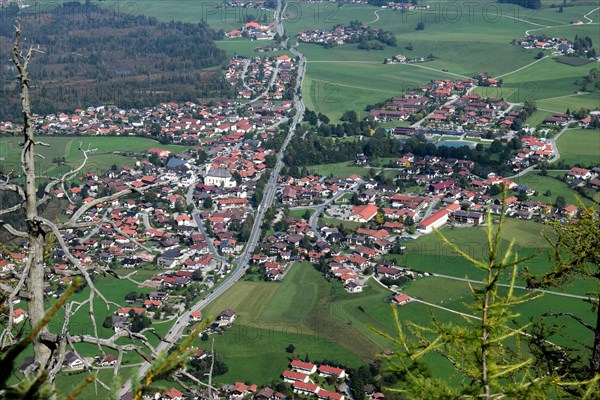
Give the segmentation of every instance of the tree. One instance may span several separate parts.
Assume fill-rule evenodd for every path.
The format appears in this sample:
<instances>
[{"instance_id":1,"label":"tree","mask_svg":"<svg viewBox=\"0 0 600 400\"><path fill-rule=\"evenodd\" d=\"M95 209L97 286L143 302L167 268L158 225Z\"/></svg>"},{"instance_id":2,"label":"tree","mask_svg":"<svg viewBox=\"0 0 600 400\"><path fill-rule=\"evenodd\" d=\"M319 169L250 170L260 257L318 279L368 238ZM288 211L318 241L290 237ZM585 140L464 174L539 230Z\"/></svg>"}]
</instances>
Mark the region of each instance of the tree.
<instances>
[{"instance_id":1,"label":"tree","mask_svg":"<svg viewBox=\"0 0 600 400\"><path fill-rule=\"evenodd\" d=\"M600 246L598 246L598 238L600 238L600 215L594 205L586 206L580 202L579 204L581 211L578 219L571 219L567 223L555 222L550 223L553 229L556 239L547 238L553 247L550 256L552 267L549 272L541 275L530 274L527 270L526 275L528 286L535 288L560 287L577 279L595 280L596 287L600 286ZM549 313L548 315L556 317L565 317L573 319L590 331L594 338L587 377L600 380L600 308L597 304L598 298L598 292L590 293L596 301L595 309L597 317L595 325L589 324L573 313Z\"/></svg>"},{"instance_id":2,"label":"tree","mask_svg":"<svg viewBox=\"0 0 600 400\"><path fill-rule=\"evenodd\" d=\"M204 200L202 205L204 209L211 209L213 206L213 200L211 196L207 196Z\"/></svg>"},{"instance_id":3,"label":"tree","mask_svg":"<svg viewBox=\"0 0 600 400\"><path fill-rule=\"evenodd\" d=\"M286 352L289 353L294 353L295 350L295 346L293 344L289 344L286 348Z\"/></svg>"},{"instance_id":4,"label":"tree","mask_svg":"<svg viewBox=\"0 0 600 400\"><path fill-rule=\"evenodd\" d=\"M396 307L392 308L396 322L397 338L379 331L383 335L394 341L398 347L396 354L390 357L394 364L394 372L405 381L400 391L409 398L482 399L488 400L497 398L526 399L555 397L560 391L560 377L553 371L539 371L531 367L533 363L532 355L523 350L522 338L528 325L520 326L513 322L516 316L513 309L516 305L529 302L542 295L531 292L517 296L514 291L518 268L526 259L520 258L514 251L514 238L505 249L501 248L505 204L503 200L503 208L497 228L492 222L491 212L486 215L487 255L482 259L476 259L437 232L446 246L484 273L485 277L480 285L470 287L473 301L467 305L472 316L459 323L439 321L434 317L430 326L409 322L400 322ZM433 358L433 353L441 356L458 375L451 379L431 377L423 359L427 355ZM508 274L509 278L508 289L500 288L498 282Z\"/></svg>"},{"instance_id":5,"label":"tree","mask_svg":"<svg viewBox=\"0 0 600 400\"><path fill-rule=\"evenodd\" d=\"M566 199L561 195L560 195L556 197L555 203L555 207L559 209L561 209L565 207L566 205Z\"/></svg>"},{"instance_id":6,"label":"tree","mask_svg":"<svg viewBox=\"0 0 600 400\"><path fill-rule=\"evenodd\" d=\"M20 89L23 124L23 141L21 155L21 166L25 179L23 184L8 182L0 187L0 191L8 191L17 195L21 201L11 206L4 206L0 211L0 227L5 229L15 238L26 243L28 261L13 271L18 279L0 285L0 291L8 299L18 298L26 300L32 334L27 343L32 343L34 356L34 378L53 386L56 375L61 369L67 350L76 343L90 343L102 348L109 348L117 351L120 355L115 371L116 376L120 370L121 356L126 351L136 351L147 360L156 355L155 348L146 340L145 331L116 333L109 338L101 338L98 333L98 324L94 315L94 305L99 298L107 306L111 304L95 285L93 278L97 273L116 275L110 268L103 266L84 266L70 251L63 236L64 231L91 227L94 223L84 222L80 219L87 211L96 206L141 191L130 187L79 206L67 221L56 223L44 218L39 211L51 201L56 186L62 186L65 192L66 185L84 169L92 149L80 149L84 159L79 166L57 178L40 177L36 173L36 149L44 144L36 140L33 114L31 109L29 91L30 87L29 64L35 51L31 46L24 56L21 51L21 29L16 27L12 58L18 74L17 81ZM55 332L51 331L47 321L53 314L46 314L44 290L46 281L45 260L57 248L61 250L72 268L62 273L68 276L80 276L90 292L88 299L77 303L64 301L64 318ZM0 335L0 353L9 352L22 343L13 333L13 301L4 302L10 313L7 325ZM92 334L71 334L69 322L74 310L87 307ZM9 223L6 217L15 212L24 212L25 229L21 230ZM141 340L153 355L148 355L138 344L118 344L117 340L124 336ZM41 197L36 196L37 186L40 181L47 181ZM113 224L114 229L121 234L121 230ZM151 184L148 189L157 187Z\"/></svg>"},{"instance_id":7,"label":"tree","mask_svg":"<svg viewBox=\"0 0 600 400\"><path fill-rule=\"evenodd\" d=\"M425 23L423 22L419 22L416 27L415 29L418 30L424 30L425 28Z\"/></svg>"}]
</instances>

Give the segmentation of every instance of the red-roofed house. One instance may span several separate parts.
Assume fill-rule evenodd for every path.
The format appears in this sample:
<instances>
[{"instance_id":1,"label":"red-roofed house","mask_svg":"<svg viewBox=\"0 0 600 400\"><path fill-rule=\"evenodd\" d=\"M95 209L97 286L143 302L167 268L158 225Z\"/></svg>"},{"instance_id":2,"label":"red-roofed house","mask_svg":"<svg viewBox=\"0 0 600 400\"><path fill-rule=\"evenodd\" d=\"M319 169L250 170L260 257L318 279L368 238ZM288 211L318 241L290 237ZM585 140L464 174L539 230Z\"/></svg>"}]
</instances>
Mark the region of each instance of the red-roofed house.
<instances>
[{"instance_id":1,"label":"red-roofed house","mask_svg":"<svg viewBox=\"0 0 600 400\"><path fill-rule=\"evenodd\" d=\"M322 365L318 367L319 375L325 377L330 377L330 376L334 377L338 379L343 379L346 377L346 373L344 369L333 367L326 365Z\"/></svg>"},{"instance_id":2,"label":"red-roofed house","mask_svg":"<svg viewBox=\"0 0 600 400\"><path fill-rule=\"evenodd\" d=\"M344 395L340 393L332 392L321 389L321 390L318 391L317 396L319 399L326 400L343 400L345 399Z\"/></svg>"},{"instance_id":3,"label":"red-roofed house","mask_svg":"<svg viewBox=\"0 0 600 400\"><path fill-rule=\"evenodd\" d=\"M304 362L300 360L293 360L290 365L292 370L305 374L311 375L317 371L317 366L314 364L308 362Z\"/></svg>"},{"instance_id":4,"label":"red-roofed house","mask_svg":"<svg viewBox=\"0 0 600 400\"><path fill-rule=\"evenodd\" d=\"M318 393L320 389L318 385L311 383L299 382L295 382L292 384L293 390L296 393L307 395L313 395Z\"/></svg>"},{"instance_id":5,"label":"red-roofed house","mask_svg":"<svg viewBox=\"0 0 600 400\"><path fill-rule=\"evenodd\" d=\"M367 205L355 206L352 209L349 219L353 221L362 222L367 222L371 220L377 214L378 210L377 205L368 204Z\"/></svg>"},{"instance_id":6,"label":"red-roofed house","mask_svg":"<svg viewBox=\"0 0 600 400\"><path fill-rule=\"evenodd\" d=\"M410 296L409 296L405 294L401 294L394 296L393 301L393 302L399 305L403 305L413 300L412 299Z\"/></svg>"},{"instance_id":7,"label":"red-roofed house","mask_svg":"<svg viewBox=\"0 0 600 400\"><path fill-rule=\"evenodd\" d=\"M418 226L418 231L425 234L432 232L434 228L438 228L444 225L448 221L449 213L446 209L442 210L439 210L429 217L420 222Z\"/></svg>"},{"instance_id":8,"label":"red-roofed house","mask_svg":"<svg viewBox=\"0 0 600 400\"><path fill-rule=\"evenodd\" d=\"M180 391L174 388L170 388L167 392L165 392L161 399L170 400L183 400L183 392Z\"/></svg>"},{"instance_id":9,"label":"red-roofed house","mask_svg":"<svg viewBox=\"0 0 600 400\"><path fill-rule=\"evenodd\" d=\"M309 380L309 376L305 374L294 371L287 370L283 371L282 376L284 381L289 383L300 382L308 382Z\"/></svg>"}]
</instances>

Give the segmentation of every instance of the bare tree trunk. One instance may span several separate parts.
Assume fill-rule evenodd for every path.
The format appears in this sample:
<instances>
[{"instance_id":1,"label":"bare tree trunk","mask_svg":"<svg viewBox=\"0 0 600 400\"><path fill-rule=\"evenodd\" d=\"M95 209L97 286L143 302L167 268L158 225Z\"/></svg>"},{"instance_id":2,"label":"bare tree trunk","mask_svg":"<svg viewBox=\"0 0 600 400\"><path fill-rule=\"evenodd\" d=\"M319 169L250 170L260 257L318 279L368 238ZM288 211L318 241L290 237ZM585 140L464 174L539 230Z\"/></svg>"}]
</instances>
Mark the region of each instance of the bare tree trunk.
<instances>
[{"instance_id":1,"label":"bare tree trunk","mask_svg":"<svg viewBox=\"0 0 600 400\"><path fill-rule=\"evenodd\" d=\"M13 50L13 61L19 73L19 82L21 86L21 101L24 125L23 129L24 139L21 157L22 168L26 179L25 188L25 209L28 239L28 270L27 289L29 296L27 301L30 325L33 329L41 322L45 314L44 305L44 255L45 233L37 220L38 214L36 189L35 155L35 145L34 132L29 95L28 65L34 50L30 48L26 56L22 58L20 52L20 28L17 27L15 44ZM34 341L34 349L35 361L41 369L45 369L48 364L52 351L48 346L41 341L40 336L48 332L48 327L44 326Z\"/></svg>"}]
</instances>

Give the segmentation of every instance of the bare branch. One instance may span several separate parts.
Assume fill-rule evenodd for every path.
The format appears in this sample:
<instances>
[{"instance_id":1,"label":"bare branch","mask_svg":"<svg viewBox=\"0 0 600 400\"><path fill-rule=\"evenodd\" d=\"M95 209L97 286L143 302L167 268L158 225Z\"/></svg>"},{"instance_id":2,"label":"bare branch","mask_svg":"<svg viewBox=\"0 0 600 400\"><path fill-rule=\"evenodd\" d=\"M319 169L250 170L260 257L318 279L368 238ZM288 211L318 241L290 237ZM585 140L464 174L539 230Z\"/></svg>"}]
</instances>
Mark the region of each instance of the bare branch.
<instances>
[{"instance_id":1,"label":"bare branch","mask_svg":"<svg viewBox=\"0 0 600 400\"><path fill-rule=\"evenodd\" d=\"M20 203L16 205L2 210L0 210L0 216L8 214L19 210L24 208L24 204L22 203Z\"/></svg>"},{"instance_id":2,"label":"bare branch","mask_svg":"<svg viewBox=\"0 0 600 400\"><path fill-rule=\"evenodd\" d=\"M561 317L569 317L573 319L579 323L586 328L592 331L593 332L595 332L595 327L585 321L581 318L574 314L569 312L557 312L559 313L552 312L548 312L541 315L544 315L542 316Z\"/></svg>"},{"instance_id":3,"label":"bare branch","mask_svg":"<svg viewBox=\"0 0 600 400\"><path fill-rule=\"evenodd\" d=\"M0 226L7 230L9 233L16 237L24 238L28 237L27 233L16 229L12 225L1 220L0 221Z\"/></svg>"}]
</instances>

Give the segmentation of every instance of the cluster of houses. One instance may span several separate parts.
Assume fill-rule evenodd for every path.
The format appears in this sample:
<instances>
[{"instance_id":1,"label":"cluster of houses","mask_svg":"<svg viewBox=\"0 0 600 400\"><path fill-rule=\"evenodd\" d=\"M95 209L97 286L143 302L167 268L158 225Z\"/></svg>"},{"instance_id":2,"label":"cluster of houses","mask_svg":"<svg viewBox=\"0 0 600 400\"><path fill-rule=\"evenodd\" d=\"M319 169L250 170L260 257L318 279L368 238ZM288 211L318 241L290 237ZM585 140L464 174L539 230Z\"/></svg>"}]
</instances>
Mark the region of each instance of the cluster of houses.
<instances>
[{"instance_id":1,"label":"cluster of houses","mask_svg":"<svg viewBox=\"0 0 600 400\"><path fill-rule=\"evenodd\" d=\"M374 28L364 25L353 24L346 26L339 24L328 30L313 29L300 31L297 35L297 41L304 43L311 43L329 47L340 45L347 43L357 43L364 38L368 40L370 37L375 38L380 34L387 34L389 33L378 28Z\"/></svg>"},{"instance_id":2,"label":"cluster of houses","mask_svg":"<svg viewBox=\"0 0 600 400\"><path fill-rule=\"evenodd\" d=\"M284 381L291 384L294 393L322 400L344 400L348 394L341 393L337 391L331 391L324 388L311 377L317 374L322 378L332 378L337 382L344 381L348 375L344 369L327 365L317 365L312 363L299 360L292 360L290 364L290 369L285 370L281 375Z\"/></svg>"},{"instance_id":3,"label":"cluster of houses","mask_svg":"<svg viewBox=\"0 0 600 400\"><path fill-rule=\"evenodd\" d=\"M413 90L409 90L401 97L395 97L386 101L382 108L375 108L370 111L369 117L378 121L406 120L413 115L422 113L432 107L438 106L446 101L453 95L462 95L476 83L472 80L459 80L455 81L447 80L436 80ZM447 112L455 111L452 105L441 107L440 111ZM442 118L435 118L439 120Z\"/></svg>"},{"instance_id":4,"label":"cluster of houses","mask_svg":"<svg viewBox=\"0 0 600 400\"><path fill-rule=\"evenodd\" d=\"M549 37L545 35L527 35L523 40L514 40L513 44L524 48L525 49L534 49L547 50L552 49L565 55L569 55L574 53L573 44L568 39L560 37Z\"/></svg>"},{"instance_id":5,"label":"cluster of houses","mask_svg":"<svg viewBox=\"0 0 600 400\"><path fill-rule=\"evenodd\" d=\"M226 32L225 35L228 38L239 38L243 37L247 38L251 40L273 40L275 33L270 25L263 25L255 21L251 21L243 25L240 29L236 29Z\"/></svg>"},{"instance_id":6,"label":"cluster of houses","mask_svg":"<svg viewBox=\"0 0 600 400\"><path fill-rule=\"evenodd\" d=\"M411 63L424 62L433 60L433 58L429 56L425 57L416 57L410 58L410 59L403 55L399 54L392 56L384 59L384 64L398 64Z\"/></svg>"},{"instance_id":7,"label":"cluster of houses","mask_svg":"<svg viewBox=\"0 0 600 400\"><path fill-rule=\"evenodd\" d=\"M288 89L295 75L295 71L296 67L293 59L286 55L269 57L265 56L248 58L235 58L231 59L225 74L228 82L239 87L237 94L238 99L248 100L259 96L264 100L271 100L278 101L282 100L281 105L281 111L285 112L289 112L292 106L291 98L284 100L286 89Z\"/></svg>"}]
</instances>

